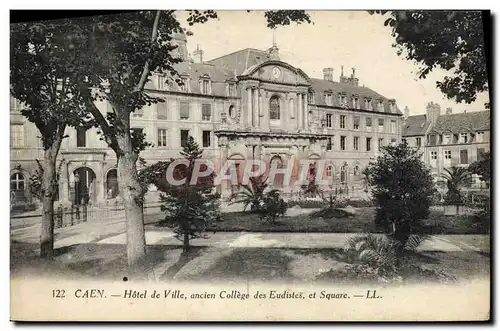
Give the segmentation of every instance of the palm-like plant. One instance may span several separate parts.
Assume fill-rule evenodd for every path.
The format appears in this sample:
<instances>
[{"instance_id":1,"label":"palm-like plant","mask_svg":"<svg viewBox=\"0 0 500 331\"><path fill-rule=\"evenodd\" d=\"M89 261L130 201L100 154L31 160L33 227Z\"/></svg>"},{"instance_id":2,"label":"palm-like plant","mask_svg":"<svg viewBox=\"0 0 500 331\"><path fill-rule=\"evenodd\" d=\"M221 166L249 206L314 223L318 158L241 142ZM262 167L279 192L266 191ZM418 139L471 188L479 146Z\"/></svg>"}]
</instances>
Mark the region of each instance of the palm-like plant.
<instances>
[{"instance_id":1,"label":"palm-like plant","mask_svg":"<svg viewBox=\"0 0 500 331\"><path fill-rule=\"evenodd\" d=\"M252 212L256 212L261 209L264 199L264 192L268 186L267 179L263 176L249 178L249 185L241 185L242 190L239 191L232 194L229 199L232 204L237 203L243 203L244 207L245 212L249 205ZM269 193L279 191L275 189L270 191Z\"/></svg>"},{"instance_id":2,"label":"palm-like plant","mask_svg":"<svg viewBox=\"0 0 500 331\"><path fill-rule=\"evenodd\" d=\"M462 168L454 166L448 169L444 169L444 173L440 176L444 181L448 190L446 197L447 203L461 203L461 197L460 190L461 188L470 184L472 179L471 174L466 168Z\"/></svg>"}]
</instances>

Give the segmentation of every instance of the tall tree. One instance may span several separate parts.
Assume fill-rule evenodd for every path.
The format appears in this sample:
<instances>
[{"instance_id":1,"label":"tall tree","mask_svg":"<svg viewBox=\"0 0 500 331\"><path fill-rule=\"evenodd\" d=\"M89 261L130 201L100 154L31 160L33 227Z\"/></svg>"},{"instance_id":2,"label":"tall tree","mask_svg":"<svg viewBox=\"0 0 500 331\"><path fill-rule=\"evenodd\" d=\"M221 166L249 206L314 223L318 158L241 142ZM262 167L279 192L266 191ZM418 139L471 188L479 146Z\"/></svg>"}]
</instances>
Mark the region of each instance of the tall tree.
<instances>
[{"instance_id":1,"label":"tall tree","mask_svg":"<svg viewBox=\"0 0 500 331\"><path fill-rule=\"evenodd\" d=\"M418 77L424 79L434 68L440 68L448 71L448 75L436 83L438 88L450 99L460 102L470 103L475 101L478 94L488 90L488 76L486 56L487 51L484 38L485 21L484 23L482 11L462 11L408 10L406 11L377 11L371 12L390 16L383 23L392 29L392 36L396 39L393 45L397 50L397 54L411 61L415 61L420 67Z\"/></svg>"},{"instance_id":2,"label":"tall tree","mask_svg":"<svg viewBox=\"0 0 500 331\"><path fill-rule=\"evenodd\" d=\"M81 33L87 36L89 52L83 54L79 80L82 84L82 94L94 88L94 93L87 94L87 105L95 120L95 125L100 128L104 139L115 152L118 160L118 182L125 209L127 228L127 253L129 266L133 269L137 269L145 257L145 241L143 217L143 199L145 191L138 178L136 164L140 151L149 146L144 140L144 136L131 133L130 122L130 114L145 106L164 101L160 98L151 96L144 91L145 84L150 80L154 72L160 72L169 76L181 85L175 66L180 60L171 54L176 47L170 43L172 34L183 30L173 11L142 11L113 15L84 18L76 24L74 33ZM211 10L203 11L190 10L187 21L189 25L206 22L217 17L217 13ZM299 21L309 17L305 12L298 10L298 14L293 12L283 15L273 15L267 20L274 25L291 21ZM103 115L93 102L99 99L108 101L112 107L112 112Z\"/></svg>"},{"instance_id":3,"label":"tall tree","mask_svg":"<svg viewBox=\"0 0 500 331\"><path fill-rule=\"evenodd\" d=\"M176 237L183 242L183 251L186 252L190 249L190 240L197 238L206 238L203 233L208 224L220 218L219 194L213 192L215 175L213 172L207 176L193 179L197 167L199 166L201 171L207 171L206 165L198 164L203 152L193 138L189 137L188 141L181 152L181 154L188 162L187 166L181 165L176 167L177 171L173 174L178 180L185 179L184 183L178 186L163 182L167 185L157 185L161 193L160 199L162 203L161 209L166 213L165 218L162 223L173 229Z\"/></svg>"},{"instance_id":4,"label":"tall tree","mask_svg":"<svg viewBox=\"0 0 500 331\"><path fill-rule=\"evenodd\" d=\"M420 221L428 217L432 194L435 192L433 179L429 170L422 161L419 153L404 143L396 146L383 146L382 155L370 163L364 171L371 189L372 194L378 206L374 223L401 244L401 250L412 234L420 234L421 226Z\"/></svg>"},{"instance_id":5,"label":"tall tree","mask_svg":"<svg viewBox=\"0 0 500 331\"><path fill-rule=\"evenodd\" d=\"M40 243L40 255L44 258L52 258L54 243L54 201L58 183L56 175L56 161L67 127L85 125L85 109L83 99L79 91L70 78L76 68L76 57L79 51L72 42L72 36L68 32L72 26L72 22L68 20L62 20L57 22L36 22L12 24L10 32L10 91L12 96L24 105L20 113L37 127L43 144L44 158L41 167L41 179L40 196L43 206Z\"/></svg>"}]
</instances>

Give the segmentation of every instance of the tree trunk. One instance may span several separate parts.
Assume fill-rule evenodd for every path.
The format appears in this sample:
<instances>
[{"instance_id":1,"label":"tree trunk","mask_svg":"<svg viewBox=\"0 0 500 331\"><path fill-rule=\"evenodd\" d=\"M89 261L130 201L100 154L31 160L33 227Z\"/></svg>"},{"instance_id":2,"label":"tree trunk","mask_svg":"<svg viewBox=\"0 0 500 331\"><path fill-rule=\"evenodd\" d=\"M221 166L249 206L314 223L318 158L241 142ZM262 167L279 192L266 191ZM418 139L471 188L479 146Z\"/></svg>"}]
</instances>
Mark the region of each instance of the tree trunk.
<instances>
[{"instance_id":1,"label":"tree trunk","mask_svg":"<svg viewBox=\"0 0 500 331\"><path fill-rule=\"evenodd\" d=\"M49 259L53 257L54 243L54 205L56 178L56 159L60 144L60 140L59 142L54 142L54 145L49 149L44 151L44 168L42 182L42 217L40 240L40 257Z\"/></svg>"},{"instance_id":2,"label":"tree trunk","mask_svg":"<svg viewBox=\"0 0 500 331\"><path fill-rule=\"evenodd\" d=\"M118 159L118 182L120 195L122 199L124 207L126 220L127 248L127 258L130 271L134 273L143 271L143 265L146 253L146 247L144 227L143 202L142 189L138 178L136 165L137 157L132 150L130 139L128 139L129 146L127 146L126 138L118 140L122 148L122 152Z\"/></svg>"},{"instance_id":3,"label":"tree trunk","mask_svg":"<svg viewBox=\"0 0 500 331\"><path fill-rule=\"evenodd\" d=\"M190 247L189 238L189 233L186 231L183 236L183 252L188 252Z\"/></svg>"}]
</instances>

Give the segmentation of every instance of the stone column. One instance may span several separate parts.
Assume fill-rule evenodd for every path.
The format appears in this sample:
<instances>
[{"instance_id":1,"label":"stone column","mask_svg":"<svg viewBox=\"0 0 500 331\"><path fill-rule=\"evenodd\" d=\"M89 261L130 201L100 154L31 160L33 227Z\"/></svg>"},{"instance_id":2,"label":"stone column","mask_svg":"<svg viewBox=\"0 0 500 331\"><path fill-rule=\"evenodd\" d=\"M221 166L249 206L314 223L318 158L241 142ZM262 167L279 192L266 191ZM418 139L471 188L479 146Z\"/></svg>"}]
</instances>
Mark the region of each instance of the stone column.
<instances>
[{"instance_id":1,"label":"stone column","mask_svg":"<svg viewBox=\"0 0 500 331\"><path fill-rule=\"evenodd\" d=\"M308 131L309 125L308 121L309 115L307 107L307 103L304 97L304 94L301 94L301 98L303 111L304 115L304 129Z\"/></svg>"},{"instance_id":2,"label":"stone column","mask_svg":"<svg viewBox=\"0 0 500 331\"><path fill-rule=\"evenodd\" d=\"M249 87L247 90L247 114L248 126L252 126L252 121L253 123L252 116L252 89Z\"/></svg>"},{"instance_id":3,"label":"stone column","mask_svg":"<svg viewBox=\"0 0 500 331\"><path fill-rule=\"evenodd\" d=\"M301 94L297 94L297 111L296 109L298 116L298 128L301 129L303 128L303 115L301 98Z\"/></svg>"},{"instance_id":4,"label":"stone column","mask_svg":"<svg viewBox=\"0 0 500 331\"><path fill-rule=\"evenodd\" d=\"M221 156L220 160L221 160L219 167L219 172L227 160L228 158L228 151L227 138L225 137L220 138L221 144ZM222 180L220 186L220 192L221 196L229 196L231 192L229 187L230 183L226 180Z\"/></svg>"},{"instance_id":5,"label":"stone column","mask_svg":"<svg viewBox=\"0 0 500 331\"><path fill-rule=\"evenodd\" d=\"M68 173L68 165L65 161L61 168L60 180L59 185L59 201L64 204L71 204L69 192L69 181L70 179Z\"/></svg>"},{"instance_id":6,"label":"stone column","mask_svg":"<svg viewBox=\"0 0 500 331\"><path fill-rule=\"evenodd\" d=\"M103 170L104 170L104 163L102 162L101 161L100 168L96 174L96 200L97 204L102 204L106 202L105 186L106 180L106 175Z\"/></svg>"},{"instance_id":7,"label":"stone column","mask_svg":"<svg viewBox=\"0 0 500 331\"><path fill-rule=\"evenodd\" d=\"M259 93L258 89L254 89L253 91L254 95L254 99L253 105L254 103L253 116L253 126L258 128L259 126L259 112L260 114L259 105Z\"/></svg>"}]
</instances>

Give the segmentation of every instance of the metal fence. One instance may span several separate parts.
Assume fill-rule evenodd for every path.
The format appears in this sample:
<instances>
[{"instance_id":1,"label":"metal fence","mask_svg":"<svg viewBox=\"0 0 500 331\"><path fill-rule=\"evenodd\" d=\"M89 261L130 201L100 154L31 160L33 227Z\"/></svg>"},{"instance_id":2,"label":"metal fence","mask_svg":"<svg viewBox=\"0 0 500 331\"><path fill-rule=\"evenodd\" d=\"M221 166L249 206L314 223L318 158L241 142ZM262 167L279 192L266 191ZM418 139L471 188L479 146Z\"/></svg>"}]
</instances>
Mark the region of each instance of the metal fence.
<instances>
[{"instance_id":1,"label":"metal fence","mask_svg":"<svg viewBox=\"0 0 500 331\"><path fill-rule=\"evenodd\" d=\"M87 222L106 222L114 220L123 220L125 217L125 212L122 205L99 206L87 205L75 205L71 206L65 207L60 206L56 208L54 218L55 228L63 228ZM160 207L155 205L143 207L144 216L159 213Z\"/></svg>"}]
</instances>

